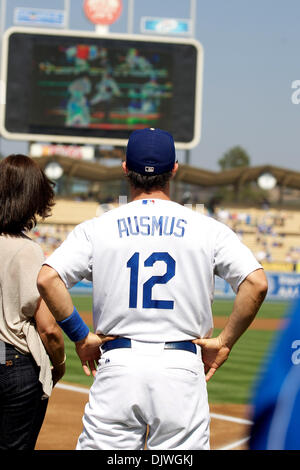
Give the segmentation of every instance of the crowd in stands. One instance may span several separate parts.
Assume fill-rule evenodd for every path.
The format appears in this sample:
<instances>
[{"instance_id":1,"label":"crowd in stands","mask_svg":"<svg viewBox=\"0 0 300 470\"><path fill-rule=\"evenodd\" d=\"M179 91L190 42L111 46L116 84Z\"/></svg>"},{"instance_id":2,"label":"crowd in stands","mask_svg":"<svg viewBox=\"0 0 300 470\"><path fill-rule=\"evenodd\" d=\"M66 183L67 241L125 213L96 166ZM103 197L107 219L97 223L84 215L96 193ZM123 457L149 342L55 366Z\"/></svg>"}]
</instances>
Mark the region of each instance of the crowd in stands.
<instances>
[{"instance_id":1,"label":"crowd in stands","mask_svg":"<svg viewBox=\"0 0 300 470\"><path fill-rule=\"evenodd\" d=\"M67 236L73 228L73 226L66 225L46 224L38 224L32 232L31 236L42 248L44 252L45 257L49 256L66 238Z\"/></svg>"},{"instance_id":2,"label":"crowd in stands","mask_svg":"<svg viewBox=\"0 0 300 470\"><path fill-rule=\"evenodd\" d=\"M209 213L204 209L204 213L214 217L234 230L242 241L252 250L258 261L267 263L280 262L291 263L295 265L300 262L300 212L297 217L295 212L265 209L266 210L259 210L251 209L247 210L217 207L213 214ZM67 236L69 232L73 229L74 225L55 224L45 223L43 224L38 224L33 232L33 238L42 246L45 256L49 256L62 242ZM113 204L100 205L96 215L99 215L104 212L113 208Z\"/></svg>"},{"instance_id":3,"label":"crowd in stands","mask_svg":"<svg viewBox=\"0 0 300 470\"><path fill-rule=\"evenodd\" d=\"M251 210L251 212L220 208L213 214L217 219L231 227L237 234L243 242L251 248L259 262L274 262L278 261L296 264L300 262L300 213L296 218L295 213L276 210Z\"/></svg>"}]
</instances>

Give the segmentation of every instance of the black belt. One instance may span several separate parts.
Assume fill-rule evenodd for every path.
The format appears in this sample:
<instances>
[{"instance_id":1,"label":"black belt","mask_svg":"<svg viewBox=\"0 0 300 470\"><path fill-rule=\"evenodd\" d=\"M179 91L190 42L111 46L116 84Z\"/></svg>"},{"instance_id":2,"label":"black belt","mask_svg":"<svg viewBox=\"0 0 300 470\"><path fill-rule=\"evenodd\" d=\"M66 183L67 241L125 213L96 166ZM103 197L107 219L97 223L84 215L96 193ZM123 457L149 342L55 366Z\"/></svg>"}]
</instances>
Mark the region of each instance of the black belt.
<instances>
[{"instance_id":1,"label":"black belt","mask_svg":"<svg viewBox=\"0 0 300 470\"><path fill-rule=\"evenodd\" d=\"M107 351L119 348L131 348L131 339L127 338L120 337L113 340L109 341L105 343L101 346L103 352L108 352ZM165 349L179 350L183 350L191 352L195 354L197 353L197 349L195 344L189 341L178 341L174 342L166 342L164 348Z\"/></svg>"}]
</instances>

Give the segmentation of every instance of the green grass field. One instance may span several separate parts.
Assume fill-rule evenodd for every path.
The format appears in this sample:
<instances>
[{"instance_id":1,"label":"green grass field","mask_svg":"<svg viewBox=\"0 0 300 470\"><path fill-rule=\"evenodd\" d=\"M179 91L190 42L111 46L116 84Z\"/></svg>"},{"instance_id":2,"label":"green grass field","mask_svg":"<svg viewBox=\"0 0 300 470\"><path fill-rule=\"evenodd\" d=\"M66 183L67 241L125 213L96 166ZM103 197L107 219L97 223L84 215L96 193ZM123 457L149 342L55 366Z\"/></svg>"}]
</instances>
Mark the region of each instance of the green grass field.
<instances>
[{"instance_id":1,"label":"green grass field","mask_svg":"<svg viewBox=\"0 0 300 470\"><path fill-rule=\"evenodd\" d=\"M251 330L247 330L234 347L227 362L219 369L208 384L209 403L247 403L251 394L251 390L261 364L266 355L273 337L276 333L275 331ZM82 370L81 364L75 351L74 344L65 336L65 343L67 359L66 373L62 381L89 386L92 384L94 378L85 376ZM283 317L287 310L287 303L283 302L265 302L262 306L258 314L257 318L273 318L278 319ZM230 300L215 300L213 307L213 312L214 316L227 316L231 311L233 302ZM74 297L73 301L79 311L92 311L92 301L91 297L80 296ZM220 332L216 329L214 332L214 337Z\"/></svg>"},{"instance_id":2,"label":"green grass field","mask_svg":"<svg viewBox=\"0 0 300 470\"><path fill-rule=\"evenodd\" d=\"M285 314L287 306L287 302L279 301L276 302L272 301L268 301L263 303L257 315L257 318L262 318L266 319L268 318L279 319ZM233 300L218 300L220 299L214 301L213 306L213 316L225 316L229 315L232 309L233 304Z\"/></svg>"}]
</instances>

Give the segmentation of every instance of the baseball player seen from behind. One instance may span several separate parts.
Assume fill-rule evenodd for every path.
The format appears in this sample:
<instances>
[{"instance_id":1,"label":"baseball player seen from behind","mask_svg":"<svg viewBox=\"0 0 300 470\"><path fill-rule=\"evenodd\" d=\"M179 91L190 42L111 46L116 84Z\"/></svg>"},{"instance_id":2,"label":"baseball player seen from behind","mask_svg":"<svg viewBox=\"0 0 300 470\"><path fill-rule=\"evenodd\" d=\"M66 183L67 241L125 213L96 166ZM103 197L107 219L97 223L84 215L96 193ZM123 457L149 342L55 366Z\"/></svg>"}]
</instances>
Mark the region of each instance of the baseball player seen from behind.
<instances>
[{"instance_id":1,"label":"baseball player seen from behind","mask_svg":"<svg viewBox=\"0 0 300 470\"><path fill-rule=\"evenodd\" d=\"M74 342L86 374L93 373L94 378L83 418L83 430L77 441L77 449L143 450L148 424L147 450L192 450L209 449L209 410L206 383L227 358L233 346L254 319L267 292L267 282L263 269L251 252L226 225L170 200L170 181L178 169L173 138L169 133L159 129L150 128L132 132L129 139L123 168L131 188L131 202L78 225L57 250L45 261L38 278L38 288L60 326ZM211 338L213 328L212 307L215 274L228 281L236 294L233 309L224 328L217 337ZM93 319L94 333L90 332L73 305L68 289L84 278L93 281Z\"/></svg>"}]
</instances>

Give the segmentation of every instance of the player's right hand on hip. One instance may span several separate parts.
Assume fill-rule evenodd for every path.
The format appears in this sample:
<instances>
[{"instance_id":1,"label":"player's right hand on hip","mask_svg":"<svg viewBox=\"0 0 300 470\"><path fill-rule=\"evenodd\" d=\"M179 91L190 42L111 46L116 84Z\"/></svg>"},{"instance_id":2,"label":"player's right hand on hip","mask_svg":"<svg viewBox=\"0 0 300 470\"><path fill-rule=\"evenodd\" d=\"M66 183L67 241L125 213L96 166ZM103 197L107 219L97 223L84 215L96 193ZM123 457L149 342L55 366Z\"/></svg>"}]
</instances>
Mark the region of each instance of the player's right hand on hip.
<instances>
[{"instance_id":1,"label":"player's right hand on hip","mask_svg":"<svg viewBox=\"0 0 300 470\"><path fill-rule=\"evenodd\" d=\"M217 338L206 338L193 340L192 342L200 346L202 354L202 360L204 365L204 369L206 376L206 381L209 381L219 367L226 361L228 357L230 352L230 348L223 344L220 338L216 337Z\"/></svg>"}]
</instances>

